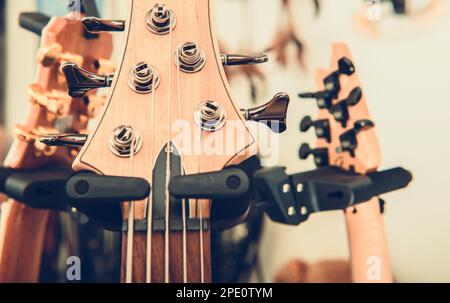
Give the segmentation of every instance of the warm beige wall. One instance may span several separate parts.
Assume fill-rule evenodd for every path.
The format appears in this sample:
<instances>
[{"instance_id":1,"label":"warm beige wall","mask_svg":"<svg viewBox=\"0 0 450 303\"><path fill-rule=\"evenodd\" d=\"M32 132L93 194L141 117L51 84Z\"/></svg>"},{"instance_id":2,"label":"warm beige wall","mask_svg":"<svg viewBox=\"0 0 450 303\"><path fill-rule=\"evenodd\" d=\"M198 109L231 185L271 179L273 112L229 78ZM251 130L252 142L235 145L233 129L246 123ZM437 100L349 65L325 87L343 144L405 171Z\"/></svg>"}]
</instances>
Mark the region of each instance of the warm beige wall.
<instances>
[{"instance_id":1,"label":"warm beige wall","mask_svg":"<svg viewBox=\"0 0 450 303\"><path fill-rule=\"evenodd\" d=\"M298 124L303 115L316 113L314 102L301 102L295 97L299 91L315 89L312 72L317 67L328 66L330 43L337 41L347 42L352 49L377 128L382 148L384 169L401 164L414 172L416 180L407 190L385 196L387 203L386 224L395 276L400 281L450 281L450 203L450 188L447 184L450 167L447 157L450 153L450 112L449 67L450 41L448 37L449 17L424 30L377 39L363 38L355 32L352 21L352 13L362 4L360 0L333 1L324 0L324 11L319 19L314 19L310 0L296 0L294 13L307 48L306 58L309 70L304 73L295 62L285 69L271 62L264 67L268 80L265 87L260 90L259 99L263 102L279 91L290 92L292 99L289 115L289 132L281 136L282 140L280 164L288 166L290 172L295 172L310 169L314 165L297 159L297 149L302 142L315 143L311 134L306 135L298 133ZM348 255L344 221L340 213L316 214L306 223L298 227L290 227L268 224L261 248L265 275L270 278L282 263L293 257L300 257L311 261L323 258L344 257ZM232 51L248 48L257 51L268 45L273 36L279 18L280 0L249 0L245 1L217 0L218 5L217 16L220 37ZM8 1L8 30L11 38L8 42L8 125L21 121L27 105L25 87L33 80L34 62L37 39L31 34L15 26L19 10L32 8L32 0ZM250 106L247 82L242 78L233 80L232 86L235 99L240 106ZM123 0L108 0L108 16L125 17L127 4ZM394 22L393 29L400 25Z\"/></svg>"}]
</instances>

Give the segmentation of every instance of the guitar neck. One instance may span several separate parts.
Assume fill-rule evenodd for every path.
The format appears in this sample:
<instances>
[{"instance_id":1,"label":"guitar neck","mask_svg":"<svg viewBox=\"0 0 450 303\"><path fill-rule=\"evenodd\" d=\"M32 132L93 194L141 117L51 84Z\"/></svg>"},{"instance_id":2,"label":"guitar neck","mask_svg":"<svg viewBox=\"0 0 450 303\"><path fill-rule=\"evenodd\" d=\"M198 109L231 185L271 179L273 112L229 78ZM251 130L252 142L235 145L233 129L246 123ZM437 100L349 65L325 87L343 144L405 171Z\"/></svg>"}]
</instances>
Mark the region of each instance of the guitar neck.
<instances>
[{"instance_id":1,"label":"guitar neck","mask_svg":"<svg viewBox=\"0 0 450 303\"><path fill-rule=\"evenodd\" d=\"M170 232L169 251L166 255L165 246L165 232L153 232L151 238L151 255L147 256L147 251L148 237L146 232L134 231L133 250L133 260L132 283L163 283L167 282L174 283L207 283L211 282L211 262L210 231L206 230L200 236L200 231L187 231L184 238L183 232ZM127 234L125 231L122 236L122 282L126 282L127 238ZM169 274L168 281L166 275L166 256L168 256ZM148 280L147 273L148 266L147 261L151 265L150 270L151 280ZM202 246L203 254L199 253Z\"/></svg>"},{"instance_id":2,"label":"guitar neck","mask_svg":"<svg viewBox=\"0 0 450 303\"><path fill-rule=\"evenodd\" d=\"M345 215L349 237L349 243L351 259L352 278L354 282L366 283L375 282L389 283L393 281L384 226L383 219L380 209L380 203L378 198L374 198L369 201L352 207L345 210Z\"/></svg>"}]
</instances>

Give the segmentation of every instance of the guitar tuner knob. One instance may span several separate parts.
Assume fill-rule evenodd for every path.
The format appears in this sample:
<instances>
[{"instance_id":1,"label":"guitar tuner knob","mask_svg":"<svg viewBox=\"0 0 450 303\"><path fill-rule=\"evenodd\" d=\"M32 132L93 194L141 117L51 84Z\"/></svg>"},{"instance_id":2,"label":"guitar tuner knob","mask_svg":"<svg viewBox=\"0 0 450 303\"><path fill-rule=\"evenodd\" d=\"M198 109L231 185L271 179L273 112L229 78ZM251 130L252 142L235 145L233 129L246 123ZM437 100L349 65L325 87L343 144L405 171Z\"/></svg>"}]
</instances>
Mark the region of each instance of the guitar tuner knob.
<instances>
[{"instance_id":1,"label":"guitar tuner knob","mask_svg":"<svg viewBox=\"0 0 450 303\"><path fill-rule=\"evenodd\" d=\"M337 153L349 152L352 157L355 157L355 151L358 145L357 135L362 131L366 131L371 129L376 125L372 121L367 119L362 119L364 120L359 120L354 123L354 127L341 135L339 139L340 139L341 146L336 149Z\"/></svg>"},{"instance_id":2,"label":"guitar tuner knob","mask_svg":"<svg viewBox=\"0 0 450 303\"><path fill-rule=\"evenodd\" d=\"M74 63L64 63L61 69L66 78L67 83L68 87L68 93L71 97L76 98L82 98L85 94L91 90L100 88L109 87L111 86L114 76L115 75L99 75L85 70L79 67Z\"/></svg>"},{"instance_id":3,"label":"guitar tuner knob","mask_svg":"<svg viewBox=\"0 0 450 303\"><path fill-rule=\"evenodd\" d=\"M85 17L80 20L88 33L97 34L103 32L123 32L125 29L125 21L123 20L107 20L99 18L93 17Z\"/></svg>"},{"instance_id":4,"label":"guitar tuner knob","mask_svg":"<svg viewBox=\"0 0 450 303\"><path fill-rule=\"evenodd\" d=\"M50 135L40 136L39 139L40 142L48 146L57 146L78 147L82 147L86 142L88 138L88 135L84 134L62 134L60 135Z\"/></svg>"},{"instance_id":5,"label":"guitar tuner knob","mask_svg":"<svg viewBox=\"0 0 450 303\"><path fill-rule=\"evenodd\" d=\"M307 116L301 121L300 126L300 131L302 132L306 132L312 127L316 128L315 129L316 137L325 139L327 142L331 142L331 134L329 120L327 119L323 119L315 121L312 120L310 116Z\"/></svg>"},{"instance_id":6,"label":"guitar tuner knob","mask_svg":"<svg viewBox=\"0 0 450 303\"><path fill-rule=\"evenodd\" d=\"M337 122L341 123L342 127L346 127L350 116L349 113L349 107L358 104L362 97L362 91L360 87L357 87L352 90L347 98L339 102L330 108L330 111Z\"/></svg>"},{"instance_id":7,"label":"guitar tuner knob","mask_svg":"<svg viewBox=\"0 0 450 303\"><path fill-rule=\"evenodd\" d=\"M355 72L355 68L353 63L350 59L346 57L342 57L338 62L338 69L326 77L323 81L326 90L330 92L331 99L337 98L339 92L341 87L340 88L339 78L341 75L345 75L350 76Z\"/></svg>"},{"instance_id":8,"label":"guitar tuner knob","mask_svg":"<svg viewBox=\"0 0 450 303\"><path fill-rule=\"evenodd\" d=\"M317 103L317 104L320 109L329 108L332 106L332 94L330 91L324 90L325 91L320 91L312 93L300 93L298 96L303 99L316 99Z\"/></svg>"},{"instance_id":9,"label":"guitar tuner knob","mask_svg":"<svg viewBox=\"0 0 450 303\"><path fill-rule=\"evenodd\" d=\"M278 93L267 103L263 105L254 108L246 109L241 109L241 111L247 121L252 121L264 123L275 133L283 133L287 128L286 118L290 99L288 94L284 93Z\"/></svg>"},{"instance_id":10,"label":"guitar tuner knob","mask_svg":"<svg viewBox=\"0 0 450 303\"><path fill-rule=\"evenodd\" d=\"M299 158L303 160L307 159L310 155L314 155L314 161L317 166L327 166L329 163L328 149L326 148L321 148L311 149L309 145L310 144L305 143L300 147L299 152Z\"/></svg>"},{"instance_id":11,"label":"guitar tuner knob","mask_svg":"<svg viewBox=\"0 0 450 303\"><path fill-rule=\"evenodd\" d=\"M221 57L222 62L224 66L250 65L255 64L259 64L268 62L268 56L264 54L254 54L248 53L250 54L222 54Z\"/></svg>"}]
</instances>

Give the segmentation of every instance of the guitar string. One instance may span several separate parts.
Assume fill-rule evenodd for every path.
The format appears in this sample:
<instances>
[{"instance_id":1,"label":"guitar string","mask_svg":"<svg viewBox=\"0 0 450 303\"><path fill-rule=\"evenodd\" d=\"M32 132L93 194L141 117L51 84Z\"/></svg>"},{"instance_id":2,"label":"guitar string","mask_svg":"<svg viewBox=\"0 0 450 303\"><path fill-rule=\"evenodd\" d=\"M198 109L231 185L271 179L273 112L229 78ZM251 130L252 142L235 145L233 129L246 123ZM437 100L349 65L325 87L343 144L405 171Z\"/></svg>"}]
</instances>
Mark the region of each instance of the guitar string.
<instances>
[{"instance_id":1,"label":"guitar string","mask_svg":"<svg viewBox=\"0 0 450 303\"><path fill-rule=\"evenodd\" d=\"M169 184L170 180L171 150L170 126L171 120L171 107L172 93L171 89L172 83L173 53L172 32L172 16L169 20L169 74L168 78L169 84L169 90L168 94L169 98L168 107L168 121L166 153L166 187L165 191L166 195L165 212L165 282L168 283L170 282L169 263L169 255L170 227L170 201Z\"/></svg>"},{"instance_id":2,"label":"guitar string","mask_svg":"<svg viewBox=\"0 0 450 303\"><path fill-rule=\"evenodd\" d=\"M126 267L126 283L132 283L133 265L133 254L134 222L134 205L133 201L129 201L128 214L127 238ZM134 133L131 134L130 159L131 166L130 171L130 175L134 177L134 147L136 139Z\"/></svg>"},{"instance_id":3,"label":"guitar string","mask_svg":"<svg viewBox=\"0 0 450 303\"><path fill-rule=\"evenodd\" d=\"M153 225L153 197L152 193L148 196L146 208L147 218L147 243L146 252L147 250L146 259L146 283L151 283L152 275L152 237L153 229L152 231ZM154 135L155 137L154 128L154 103L155 99L156 81L153 85L151 100L151 124L152 135L150 145L150 159L153 159L153 155ZM153 184L153 160L151 165L150 184Z\"/></svg>"},{"instance_id":4,"label":"guitar string","mask_svg":"<svg viewBox=\"0 0 450 303\"><path fill-rule=\"evenodd\" d=\"M187 241L186 218L186 200L182 199L182 245L183 253L182 251L183 263L183 283L187 283L188 278L187 277ZM177 80L178 102L178 111L179 121L181 121L181 92L180 83L181 85L180 76L180 69L181 71L180 65L179 50L178 48L176 52L177 64L178 68L177 69ZM184 167L181 163L181 174L184 175Z\"/></svg>"},{"instance_id":5,"label":"guitar string","mask_svg":"<svg viewBox=\"0 0 450 303\"><path fill-rule=\"evenodd\" d=\"M200 265L201 283L205 283L204 270L204 255L203 248L204 250L203 239L203 224L202 207L203 201L200 201L200 203L198 199L196 201L196 205L199 210L200 224L199 223L200 231L199 237L200 255ZM203 148L203 132L204 131L200 130L200 141L200 155L201 155ZM199 174L201 171L201 158L199 155L198 160L198 165L197 170Z\"/></svg>"}]
</instances>

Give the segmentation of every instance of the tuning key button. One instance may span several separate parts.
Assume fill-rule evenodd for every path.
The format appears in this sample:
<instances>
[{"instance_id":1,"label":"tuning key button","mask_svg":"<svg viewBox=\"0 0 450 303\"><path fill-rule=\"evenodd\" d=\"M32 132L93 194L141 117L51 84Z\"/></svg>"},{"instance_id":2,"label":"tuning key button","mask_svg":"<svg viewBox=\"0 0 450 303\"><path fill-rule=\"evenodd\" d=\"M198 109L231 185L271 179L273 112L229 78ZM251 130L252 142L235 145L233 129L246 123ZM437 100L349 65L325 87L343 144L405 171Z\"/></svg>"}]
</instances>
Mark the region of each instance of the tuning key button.
<instances>
[{"instance_id":1,"label":"tuning key button","mask_svg":"<svg viewBox=\"0 0 450 303\"><path fill-rule=\"evenodd\" d=\"M337 98L340 88L339 78L341 75L345 75L349 76L353 74L355 72L355 68L352 61L348 58L346 57L342 57L338 62L338 70L337 70L333 72L323 80L324 85L326 90L330 92L331 96L332 100L333 99Z\"/></svg>"},{"instance_id":2,"label":"tuning key button","mask_svg":"<svg viewBox=\"0 0 450 303\"><path fill-rule=\"evenodd\" d=\"M247 109L241 109L241 111L247 121L252 121L264 123L275 133L283 133L287 128L286 118L290 99L288 94L284 93L277 93L273 99L264 105L253 108Z\"/></svg>"},{"instance_id":3,"label":"tuning key button","mask_svg":"<svg viewBox=\"0 0 450 303\"><path fill-rule=\"evenodd\" d=\"M86 143L88 136L89 135L81 134L63 134L61 135L50 135L40 136L39 139L40 142L48 146L58 146L77 147L81 147Z\"/></svg>"},{"instance_id":4,"label":"tuning key button","mask_svg":"<svg viewBox=\"0 0 450 303\"><path fill-rule=\"evenodd\" d=\"M357 87L352 90L347 98L339 102L330 108L330 111L337 122L341 123L342 127L346 127L350 116L349 113L349 107L358 104L362 97L362 91L360 87Z\"/></svg>"},{"instance_id":5,"label":"tuning key button","mask_svg":"<svg viewBox=\"0 0 450 303\"><path fill-rule=\"evenodd\" d=\"M303 132L307 132L312 126L313 128L314 126L316 135L318 138L322 138L329 142L331 141L331 134L329 120L327 119L323 119L315 121L312 120L310 116L307 116L301 121L300 126L300 131Z\"/></svg>"},{"instance_id":6,"label":"tuning key button","mask_svg":"<svg viewBox=\"0 0 450 303\"><path fill-rule=\"evenodd\" d=\"M221 57L222 62L224 66L248 65L255 64L259 64L268 62L268 56L264 54L222 54Z\"/></svg>"},{"instance_id":7,"label":"tuning key button","mask_svg":"<svg viewBox=\"0 0 450 303\"><path fill-rule=\"evenodd\" d=\"M352 157L355 157L355 151L358 145L357 135L363 131L369 130L375 126L371 120L363 119L364 120L359 120L354 123L354 127L341 135L340 140L341 146L336 149L337 153L349 152Z\"/></svg>"},{"instance_id":8,"label":"tuning key button","mask_svg":"<svg viewBox=\"0 0 450 303\"><path fill-rule=\"evenodd\" d=\"M90 72L78 67L78 65L74 63L66 63L62 65L62 71L66 78L67 83L68 87L68 93L71 97L76 98L82 98L85 94L91 90L100 88L109 87L111 86L114 76L115 75L100 75Z\"/></svg>"},{"instance_id":9,"label":"tuning key button","mask_svg":"<svg viewBox=\"0 0 450 303\"><path fill-rule=\"evenodd\" d=\"M172 10L169 9L165 4L161 4L157 3L146 15L146 25L148 29L153 33L159 35L163 35L168 33L175 28L176 24L176 19L175 15Z\"/></svg>"},{"instance_id":10,"label":"tuning key button","mask_svg":"<svg viewBox=\"0 0 450 303\"><path fill-rule=\"evenodd\" d=\"M303 99L315 99L317 100L317 104L320 109L327 109L331 107L332 105L332 95L333 94L328 91L318 91L320 92L310 93L303 93L299 94L299 97Z\"/></svg>"},{"instance_id":11,"label":"tuning key button","mask_svg":"<svg viewBox=\"0 0 450 303\"><path fill-rule=\"evenodd\" d=\"M81 21L85 28L87 32L94 34L100 33L103 32L123 32L125 29L125 21L123 20L106 20L94 17L85 17L81 19Z\"/></svg>"},{"instance_id":12,"label":"tuning key button","mask_svg":"<svg viewBox=\"0 0 450 303\"><path fill-rule=\"evenodd\" d=\"M311 149L309 145L305 143L304 145L303 143L299 150L299 155L300 159L304 160L308 158L311 155L315 156L314 157L314 161L317 166L327 166L329 163L328 149L327 148L323 148Z\"/></svg>"}]
</instances>

